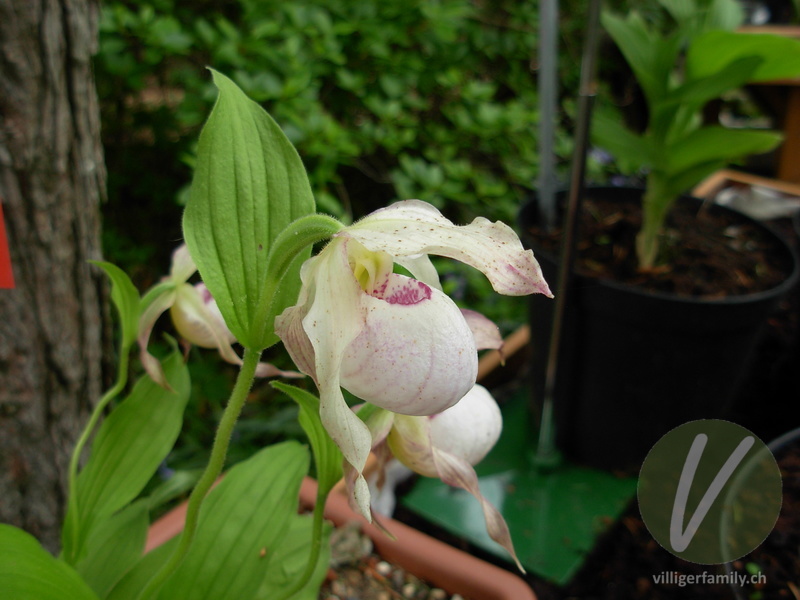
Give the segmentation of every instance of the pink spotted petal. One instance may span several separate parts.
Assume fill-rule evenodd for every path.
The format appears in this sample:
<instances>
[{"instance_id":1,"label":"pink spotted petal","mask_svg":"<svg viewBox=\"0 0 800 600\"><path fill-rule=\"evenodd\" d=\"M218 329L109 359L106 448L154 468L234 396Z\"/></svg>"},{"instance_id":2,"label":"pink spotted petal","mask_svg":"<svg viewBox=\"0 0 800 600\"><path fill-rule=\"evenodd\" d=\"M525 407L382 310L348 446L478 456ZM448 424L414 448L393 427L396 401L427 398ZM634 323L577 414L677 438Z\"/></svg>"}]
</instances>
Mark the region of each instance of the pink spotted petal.
<instances>
[{"instance_id":1,"label":"pink spotted petal","mask_svg":"<svg viewBox=\"0 0 800 600\"><path fill-rule=\"evenodd\" d=\"M386 252L396 257L413 256L423 254L440 255L458 260L483 272L498 293L515 296L539 293L552 296L549 288L543 277L540 267L531 250L525 250L515 232L503 222L491 222L479 216L470 225L456 226L430 204L417 200L406 200L376 211L336 235L356 239L369 250Z\"/></svg>"},{"instance_id":2,"label":"pink spotted petal","mask_svg":"<svg viewBox=\"0 0 800 600\"><path fill-rule=\"evenodd\" d=\"M478 350L490 349L501 350L504 343L498 327L489 319L478 312L467 309L461 309L462 315L466 321L475 339L476 346Z\"/></svg>"},{"instance_id":3,"label":"pink spotted petal","mask_svg":"<svg viewBox=\"0 0 800 600\"><path fill-rule=\"evenodd\" d=\"M443 411L460 400L473 386L477 375L477 355L473 335L456 304L443 293L419 281L392 273L378 297L362 294L361 301L366 310L366 323L359 336L346 347L341 364L341 385L360 398L387 410L406 415L429 415Z\"/></svg>"},{"instance_id":4,"label":"pink spotted petal","mask_svg":"<svg viewBox=\"0 0 800 600\"><path fill-rule=\"evenodd\" d=\"M507 524L501 514L483 495L480 490L477 475L469 463L446 452L433 448L433 454L439 478L446 484L463 489L472 495L480 502L486 523L487 531L492 539L509 552L521 572L525 572L516 554Z\"/></svg>"},{"instance_id":5,"label":"pink spotted petal","mask_svg":"<svg viewBox=\"0 0 800 600\"><path fill-rule=\"evenodd\" d=\"M367 519L371 520L368 484L362 474L371 446L371 436L368 428L347 406L340 388L340 375L343 357L347 347L360 334L365 322L365 310L360 301L364 293L353 275L348 259L347 239L334 240L318 255L305 263L302 275L307 297L301 292L301 300L308 308L302 320L303 328L313 349L316 379L320 394L320 415L323 425L342 452L346 460L356 471L351 493L359 512ZM279 330L284 326L277 319Z\"/></svg>"}]
</instances>

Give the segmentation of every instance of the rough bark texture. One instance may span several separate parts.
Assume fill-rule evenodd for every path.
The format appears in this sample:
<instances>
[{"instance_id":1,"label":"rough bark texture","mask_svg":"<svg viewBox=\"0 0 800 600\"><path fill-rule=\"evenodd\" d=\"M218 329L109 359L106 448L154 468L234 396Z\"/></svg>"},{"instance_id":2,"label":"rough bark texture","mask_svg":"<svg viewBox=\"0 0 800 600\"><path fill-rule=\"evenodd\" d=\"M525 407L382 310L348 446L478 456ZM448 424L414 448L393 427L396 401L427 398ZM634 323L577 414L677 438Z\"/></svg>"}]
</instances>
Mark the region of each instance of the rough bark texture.
<instances>
[{"instance_id":1,"label":"rough bark texture","mask_svg":"<svg viewBox=\"0 0 800 600\"><path fill-rule=\"evenodd\" d=\"M48 549L56 550L64 505L68 456L91 405L101 394L102 318L103 282L87 260L100 258L99 207L105 188L105 171L100 140L99 116L91 62L97 41L98 1L86 0L0 0L0 186L17 289L0 291L0 521L22 527L39 538Z\"/></svg>"}]
</instances>

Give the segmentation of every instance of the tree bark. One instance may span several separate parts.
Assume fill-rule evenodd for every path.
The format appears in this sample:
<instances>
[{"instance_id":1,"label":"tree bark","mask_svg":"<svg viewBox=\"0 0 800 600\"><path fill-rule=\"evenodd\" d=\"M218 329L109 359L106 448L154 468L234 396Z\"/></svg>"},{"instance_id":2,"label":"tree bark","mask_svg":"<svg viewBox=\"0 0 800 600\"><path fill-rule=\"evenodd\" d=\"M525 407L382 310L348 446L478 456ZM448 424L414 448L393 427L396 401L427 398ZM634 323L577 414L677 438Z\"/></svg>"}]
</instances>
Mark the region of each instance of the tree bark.
<instances>
[{"instance_id":1,"label":"tree bark","mask_svg":"<svg viewBox=\"0 0 800 600\"><path fill-rule=\"evenodd\" d=\"M87 260L100 258L100 205L105 193L105 170L100 139L100 122L91 58L97 47L98 0L0 0L0 195L5 215L16 289L0 291L0 521L19 526L38 537L48 549L56 551L65 502L67 466L71 449L93 403L101 395L104 282Z\"/></svg>"}]
</instances>

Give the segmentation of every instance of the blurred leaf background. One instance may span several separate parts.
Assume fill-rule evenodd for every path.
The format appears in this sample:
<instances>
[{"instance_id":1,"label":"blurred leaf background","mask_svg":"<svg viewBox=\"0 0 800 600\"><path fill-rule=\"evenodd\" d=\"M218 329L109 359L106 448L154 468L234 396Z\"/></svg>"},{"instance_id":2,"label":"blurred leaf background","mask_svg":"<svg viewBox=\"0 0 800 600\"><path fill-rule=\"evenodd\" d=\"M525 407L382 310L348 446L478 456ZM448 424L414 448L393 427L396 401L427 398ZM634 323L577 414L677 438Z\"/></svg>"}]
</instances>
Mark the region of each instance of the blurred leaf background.
<instances>
[{"instance_id":1,"label":"blurred leaf background","mask_svg":"<svg viewBox=\"0 0 800 600\"><path fill-rule=\"evenodd\" d=\"M109 181L108 201L103 209L105 258L126 270L141 291L157 282L168 268L170 252L181 242L180 214L188 196L197 137L216 97L207 65L226 74L274 117L303 157L319 209L348 222L397 199L418 198L434 204L455 222L465 223L480 215L514 225L518 209L535 187L538 170L538 102L536 88L538 1L482 0L111 0L103 3L99 51L95 63ZM194 390L182 439L164 470L195 468L203 462L234 371L208 351L192 349L190 366ZM561 112L555 146L561 180L566 180L586 6L581 0L561 0L559 76ZM292 404L264 384L257 386L237 430L230 460L239 460L256 448L285 437L302 437ZM485 313L507 334L528 320L525 299L497 296L480 273L443 259L437 262L446 291L460 304ZM265 358L285 368L292 366L280 347ZM592 161L589 171L596 176L606 168Z\"/></svg>"}]
</instances>

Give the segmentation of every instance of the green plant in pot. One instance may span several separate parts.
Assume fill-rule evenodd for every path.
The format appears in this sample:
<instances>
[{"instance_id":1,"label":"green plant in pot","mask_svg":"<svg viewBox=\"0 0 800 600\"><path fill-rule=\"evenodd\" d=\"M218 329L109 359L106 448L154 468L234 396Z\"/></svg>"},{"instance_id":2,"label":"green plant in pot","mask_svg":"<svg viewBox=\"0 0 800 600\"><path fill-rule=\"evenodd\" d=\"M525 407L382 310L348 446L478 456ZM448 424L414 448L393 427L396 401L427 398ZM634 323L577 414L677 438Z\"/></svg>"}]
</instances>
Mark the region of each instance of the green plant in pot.
<instances>
[{"instance_id":1,"label":"green plant in pot","mask_svg":"<svg viewBox=\"0 0 800 600\"><path fill-rule=\"evenodd\" d=\"M597 111L593 126L593 142L614 154L619 167L628 172L643 170L647 172L646 190L643 196L642 226L636 241L639 268L645 270L654 267L660 259L664 221L677 198L714 171L733 161L771 150L781 142L781 134L771 131L732 129L716 124L703 124L702 110L709 102L748 83L800 76L800 41L769 34L748 34L734 31L742 22L741 7L733 0L658 0L674 25L666 31L634 10L623 17L605 11L602 17L603 25L626 59L643 93L647 105L648 121L644 132L638 133L624 126L622 117L611 110Z\"/></svg>"},{"instance_id":2,"label":"green plant in pot","mask_svg":"<svg viewBox=\"0 0 800 600\"><path fill-rule=\"evenodd\" d=\"M663 20L634 11L622 17L606 12L602 22L628 61L643 91L648 111L648 122L642 133L627 129L621 115L599 109L594 117L594 143L613 153L622 172L647 172L646 188L606 187L587 190L576 259L580 264L570 273L554 392L555 442L567 459L594 467L635 472L658 439L675 426L697 419L730 417L745 382L758 338L776 303L797 281L797 262L786 243L763 225L720 207L684 211L679 197L712 172L737 159L776 147L782 137L776 132L728 129L703 123L702 113L707 103L749 82L800 75L800 42L777 37L733 32L740 22L740 11L733 1L659 0ZM561 233L542 234L535 200L522 209L519 222L551 281L560 267L552 250ZM553 329L553 307L531 298L531 332L539 339L548 339ZM550 357L545 343L531 350L533 397L544 398L543 380ZM630 274L628 232L636 227L636 203L642 203L642 224L636 239L637 263ZM757 290L728 275L751 272L740 279L749 283L769 270ZM736 240L721 234L723 230L736 231Z\"/></svg>"}]
</instances>

